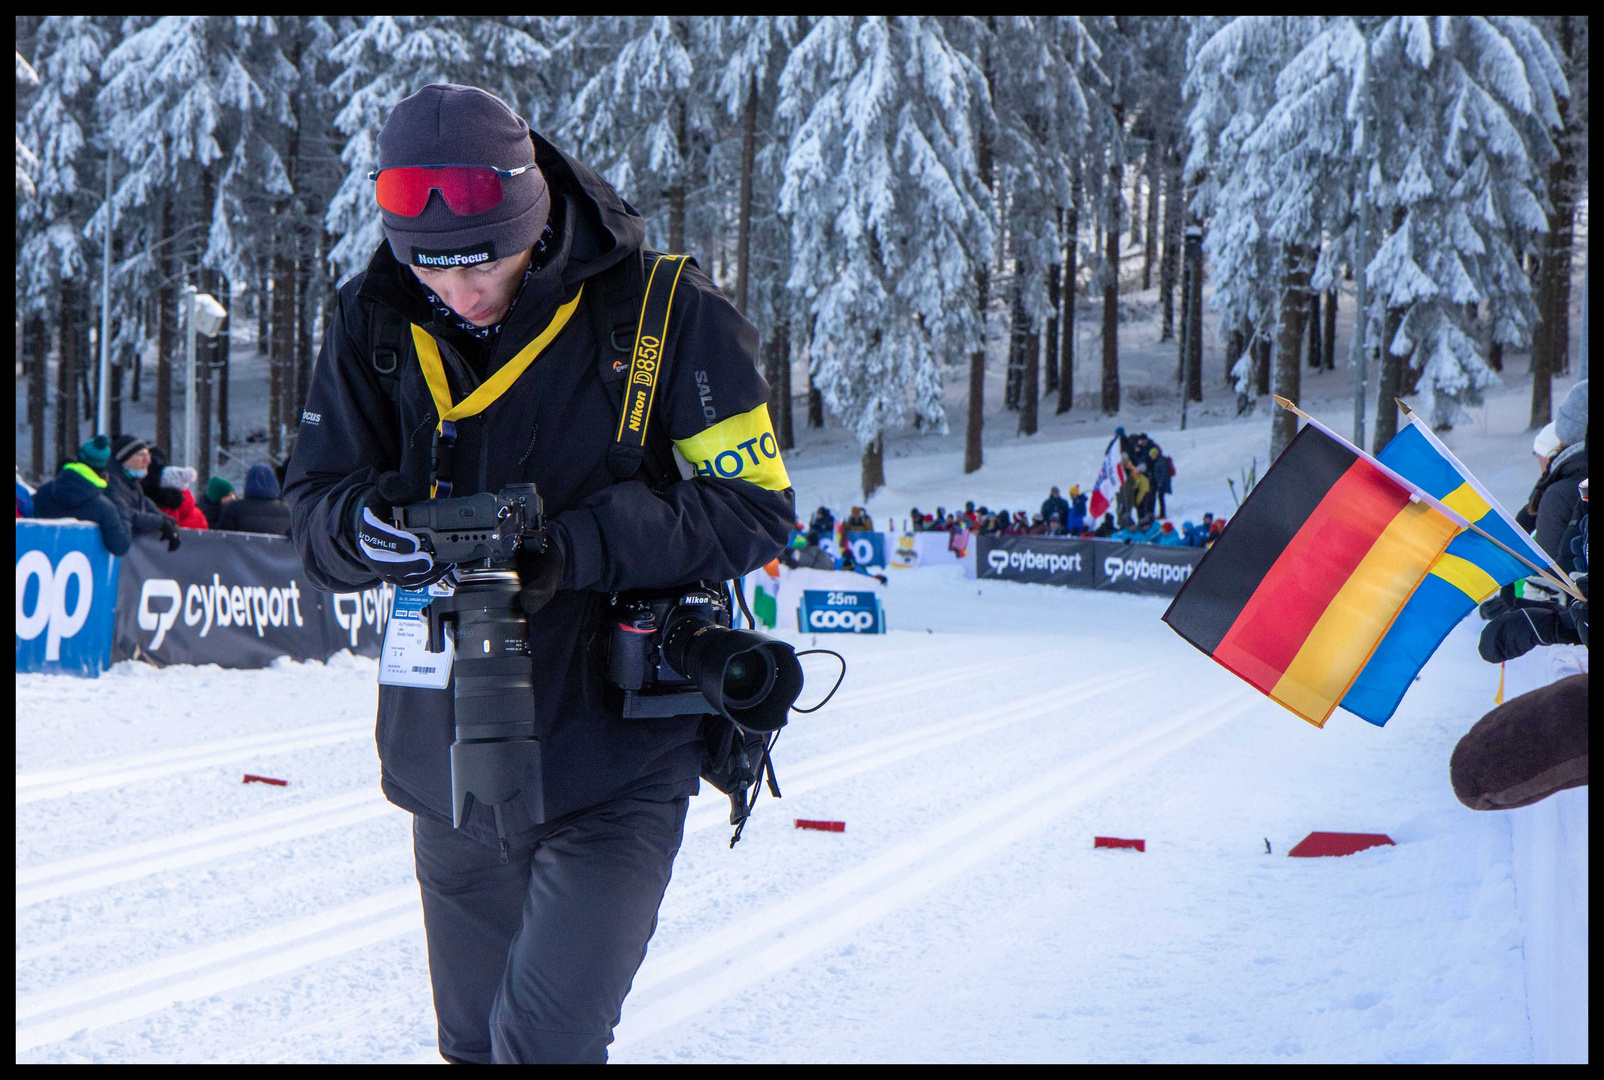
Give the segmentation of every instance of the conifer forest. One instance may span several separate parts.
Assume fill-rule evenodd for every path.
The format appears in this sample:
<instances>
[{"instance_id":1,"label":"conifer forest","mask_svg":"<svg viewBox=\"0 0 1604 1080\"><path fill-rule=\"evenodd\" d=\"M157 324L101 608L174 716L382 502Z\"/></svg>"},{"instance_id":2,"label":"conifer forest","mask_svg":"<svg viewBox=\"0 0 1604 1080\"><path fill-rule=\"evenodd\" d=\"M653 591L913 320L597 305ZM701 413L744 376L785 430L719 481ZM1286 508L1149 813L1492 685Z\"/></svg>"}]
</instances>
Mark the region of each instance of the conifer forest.
<instances>
[{"instance_id":1,"label":"conifer forest","mask_svg":"<svg viewBox=\"0 0 1604 1080\"><path fill-rule=\"evenodd\" d=\"M1296 401L1304 368L1366 365L1367 445L1384 445L1397 426L1396 395L1447 427L1499 376L1507 352L1530 353L1532 426L1551 419L1550 377L1570 363L1572 265L1587 188L1587 16L1000 16L450 17L446 16L16 16L16 317L18 394L27 401L18 473L44 480L93 432L103 397L116 432L131 401L152 394L156 444L179 442L186 391L184 289L191 285L229 307L224 333L202 340L195 393L202 479L249 439L276 461L290 451L311 371L341 283L362 270L383 237L371 181L377 133L394 104L430 82L473 84L502 97L541 134L602 172L646 219L650 247L692 254L757 328L781 446L829 418L856 439L867 493L884 480L884 435L895 430L965 433L964 471L981 469L987 342L1003 342L1005 415L1030 437L1049 410L1121 413L1120 294L1155 286L1179 395L1249 408L1272 393ZM269 371L261 415L231 431L230 388L246 347ZM1352 347L1333 356L1339 282L1360 312ZM1076 318L1100 322L1100 357L1075 358ZM1267 436L1273 457L1295 434L1296 417L1276 409ZM1202 363L1204 306L1223 363Z\"/></svg>"}]
</instances>

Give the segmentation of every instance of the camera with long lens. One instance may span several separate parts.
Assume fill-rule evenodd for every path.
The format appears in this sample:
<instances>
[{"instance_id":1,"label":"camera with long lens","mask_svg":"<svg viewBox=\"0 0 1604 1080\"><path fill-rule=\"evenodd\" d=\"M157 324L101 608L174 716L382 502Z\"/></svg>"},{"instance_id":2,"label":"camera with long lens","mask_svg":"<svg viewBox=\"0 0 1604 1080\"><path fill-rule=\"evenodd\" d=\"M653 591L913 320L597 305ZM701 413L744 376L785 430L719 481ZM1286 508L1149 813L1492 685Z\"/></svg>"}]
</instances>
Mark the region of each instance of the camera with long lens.
<instances>
[{"instance_id":1,"label":"camera with long lens","mask_svg":"<svg viewBox=\"0 0 1604 1080\"><path fill-rule=\"evenodd\" d=\"M542 501L534 484L511 484L497 492L430 500L397 508L394 523L416 535L438 563L456 564L457 584L453 595L433 598L426 610L430 651L443 652L448 627L452 633L456 652L454 666L455 738L450 751L454 827L460 827L476 801L499 815L499 806L521 796L538 822L544 821L539 732L534 705L532 660L527 643L528 620L518 603L520 583L514 560L521 547L543 550L546 542Z\"/></svg>"},{"instance_id":2,"label":"camera with long lens","mask_svg":"<svg viewBox=\"0 0 1604 1080\"><path fill-rule=\"evenodd\" d=\"M721 589L698 587L670 592L631 592L614 597L608 677L622 692L622 711L625 718L649 718L704 714L722 715L746 732L765 735L781 728L804 683L800 665L791 646L760 633L732 628L729 605Z\"/></svg>"}]
</instances>

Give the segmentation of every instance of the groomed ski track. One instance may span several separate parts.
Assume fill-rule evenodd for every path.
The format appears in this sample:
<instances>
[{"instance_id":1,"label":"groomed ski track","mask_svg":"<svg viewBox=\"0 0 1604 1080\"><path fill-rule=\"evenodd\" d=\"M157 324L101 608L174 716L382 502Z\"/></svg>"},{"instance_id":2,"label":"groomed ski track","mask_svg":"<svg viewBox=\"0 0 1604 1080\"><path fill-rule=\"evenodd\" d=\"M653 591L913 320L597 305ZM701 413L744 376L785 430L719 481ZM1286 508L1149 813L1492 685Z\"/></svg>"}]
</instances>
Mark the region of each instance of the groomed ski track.
<instances>
[{"instance_id":1,"label":"groomed ski track","mask_svg":"<svg viewBox=\"0 0 1604 1080\"><path fill-rule=\"evenodd\" d=\"M843 1015L863 1012L866 987L839 976L855 954L874 971L900 971L916 1001L923 983L944 986L991 934L1015 935L1033 903L1021 866L1060 865L1046 891L1058 900L1088 866L1145 874L1162 865L1125 852L1090 854L1091 835L1144 826L1142 806L1211 781L1191 774L1240 759L1266 730L1306 742L1287 715L1153 631L1159 601L1094 597L1090 623L1038 632L903 630L881 638L819 638L846 653L851 666L842 693L819 715L795 718L776 749L783 801L764 796L740 846L728 849L727 800L712 790L694 801L662 920L618 1027L614 1060L767 1060L781 1031L780 1060L839 1058L841 1050L808 1053L807 1028L839 1028ZM222 725L173 724L190 735L140 753L93 754L18 771L17 1061L436 1061L421 916L411 866L409 818L380 798L371 739L372 664L348 661L265 673L208 673L213 688L241 681L315 684L286 715L243 702ZM1262 875L1256 835L1204 842L1209 852ZM1061 603L1066 594L1007 585L1001 595L1029 605ZM796 832L795 817L845 819L844 835ZM142 725L161 726L159 703L124 706ZM244 771L290 778L287 789L239 783ZM884 1058L926 1057L911 1031ZM828 687L831 663L809 659L810 687ZM1069 1042L1058 1058L1101 1057L1098 1048ZM956 578L942 587L969 597L977 588ZM846 1057L875 1059L872 1038ZM1058 928L1043 940L1074 942L1075 932ZM1161 858L1167 840L1158 836L1145 859ZM1235 782L1256 773L1233 764Z\"/></svg>"}]
</instances>

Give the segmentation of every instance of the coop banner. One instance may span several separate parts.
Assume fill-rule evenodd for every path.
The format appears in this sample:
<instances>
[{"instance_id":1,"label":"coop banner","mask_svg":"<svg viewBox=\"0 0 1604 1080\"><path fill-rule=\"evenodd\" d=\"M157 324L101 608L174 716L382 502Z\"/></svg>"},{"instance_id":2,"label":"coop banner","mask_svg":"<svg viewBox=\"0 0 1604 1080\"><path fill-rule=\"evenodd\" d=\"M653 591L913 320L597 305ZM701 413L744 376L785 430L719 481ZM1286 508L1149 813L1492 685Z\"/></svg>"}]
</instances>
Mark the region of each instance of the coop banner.
<instances>
[{"instance_id":1,"label":"coop banner","mask_svg":"<svg viewBox=\"0 0 1604 1080\"><path fill-rule=\"evenodd\" d=\"M799 630L808 633L837 633L880 634L885 632L884 613L877 596L871 591L811 590L804 590L798 613Z\"/></svg>"},{"instance_id":2,"label":"coop banner","mask_svg":"<svg viewBox=\"0 0 1604 1080\"><path fill-rule=\"evenodd\" d=\"M843 533L843 540L850 549L855 563L865 568L883 568L888 565L886 534L879 532L853 531ZM821 537L820 547L833 558L839 559L842 553L833 536Z\"/></svg>"},{"instance_id":3,"label":"coop banner","mask_svg":"<svg viewBox=\"0 0 1604 1080\"><path fill-rule=\"evenodd\" d=\"M978 536L976 568L977 577L1080 588L1174 596L1203 555L1200 549L1107 541L1075 537L1013 536Z\"/></svg>"},{"instance_id":4,"label":"coop banner","mask_svg":"<svg viewBox=\"0 0 1604 1080\"><path fill-rule=\"evenodd\" d=\"M185 531L181 548L173 553L156 538L139 538L123 560L113 652L113 659L143 659L154 663L215 664L232 668L264 667L282 655L296 660L325 659L344 648L361 655L378 656L393 596L388 584L359 592L329 594L309 584L294 545L285 538L249 533Z\"/></svg>"},{"instance_id":5,"label":"coop banner","mask_svg":"<svg viewBox=\"0 0 1604 1080\"><path fill-rule=\"evenodd\" d=\"M66 673L95 678L106 667L110 655L120 562L103 547L98 526L86 522L21 520L16 525L15 601L16 605L16 670Z\"/></svg>"}]
</instances>

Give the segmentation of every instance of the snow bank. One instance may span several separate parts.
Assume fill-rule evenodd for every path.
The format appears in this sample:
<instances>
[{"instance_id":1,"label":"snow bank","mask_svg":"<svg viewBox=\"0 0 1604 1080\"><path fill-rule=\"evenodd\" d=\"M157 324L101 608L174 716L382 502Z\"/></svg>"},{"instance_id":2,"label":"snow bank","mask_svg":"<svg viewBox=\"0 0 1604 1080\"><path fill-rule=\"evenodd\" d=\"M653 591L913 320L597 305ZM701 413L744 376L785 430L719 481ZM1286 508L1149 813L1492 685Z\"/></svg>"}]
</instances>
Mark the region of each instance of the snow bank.
<instances>
[{"instance_id":1,"label":"snow bank","mask_svg":"<svg viewBox=\"0 0 1604 1080\"><path fill-rule=\"evenodd\" d=\"M1517 902L1524 929L1524 954L1534 1062L1542 1063L1586 1063L1588 1057L1588 791L1585 787L1564 791L1534 805L1511 812Z\"/></svg>"}]
</instances>

